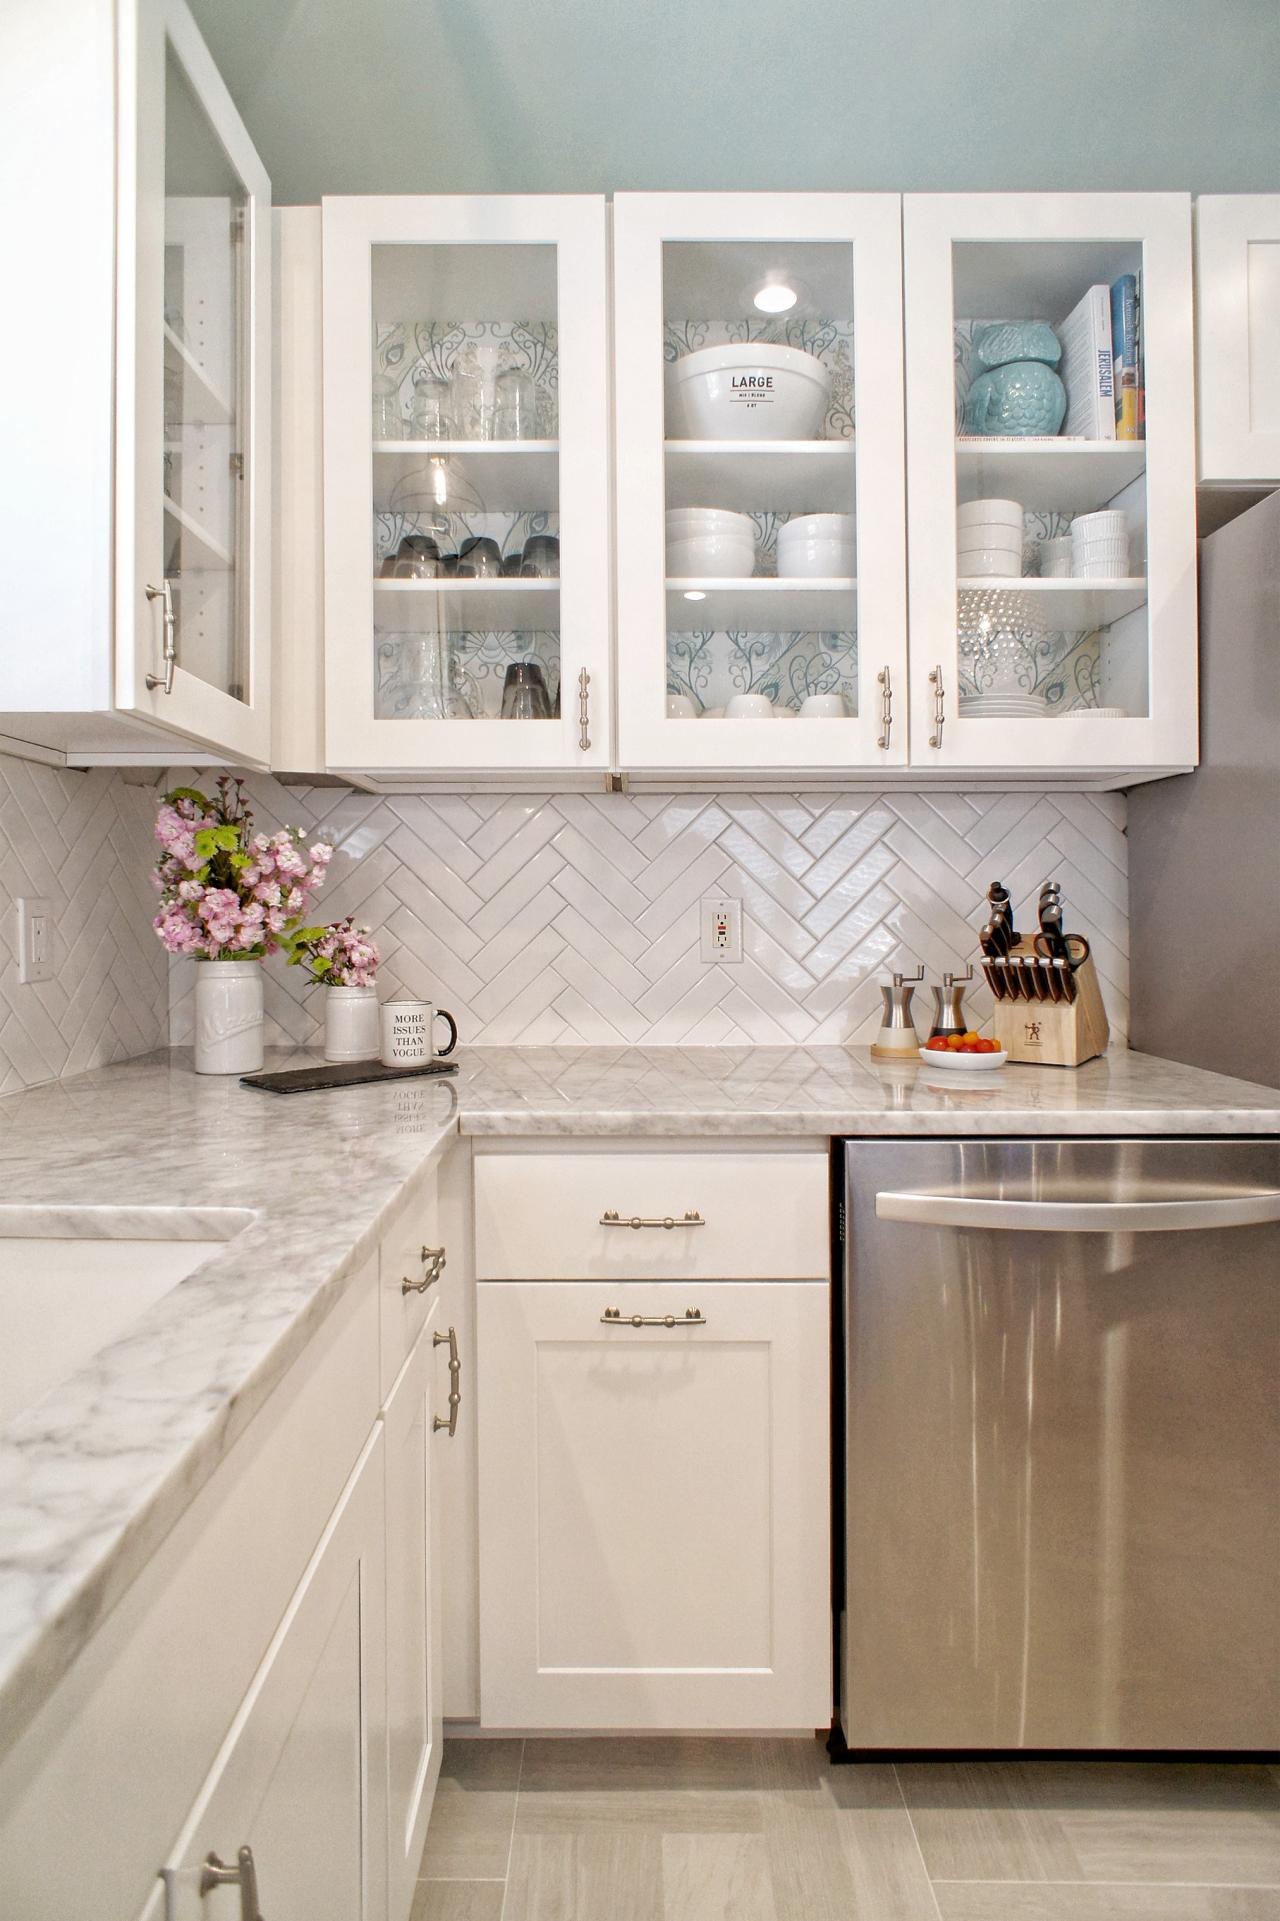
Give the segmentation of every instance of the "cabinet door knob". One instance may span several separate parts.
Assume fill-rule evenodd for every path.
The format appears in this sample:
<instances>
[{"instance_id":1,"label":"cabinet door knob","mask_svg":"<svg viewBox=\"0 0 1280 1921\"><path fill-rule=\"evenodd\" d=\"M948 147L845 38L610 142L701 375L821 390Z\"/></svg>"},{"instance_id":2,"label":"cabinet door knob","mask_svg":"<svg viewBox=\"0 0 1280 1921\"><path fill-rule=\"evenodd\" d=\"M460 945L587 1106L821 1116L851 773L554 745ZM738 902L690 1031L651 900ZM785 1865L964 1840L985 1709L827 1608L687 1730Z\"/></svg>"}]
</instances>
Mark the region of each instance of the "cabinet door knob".
<instances>
[{"instance_id":1,"label":"cabinet door knob","mask_svg":"<svg viewBox=\"0 0 1280 1921\"><path fill-rule=\"evenodd\" d=\"M221 1885L239 1885L241 1921L262 1921L258 1903L256 1868L252 1850L247 1844L238 1849L236 1865L225 1864L214 1852L208 1855L202 1869L199 1888L201 1898Z\"/></svg>"},{"instance_id":2,"label":"cabinet door knob","mask_svg":"<svg viewBox=\"0 0 1280 1921\"><path fill-rule=\"evenodd\" d=\"M145 591L147 601L161 599L163 603L163 675L159 676L149 673L145 674L145 686L150 690L162 689L166 695L172 695L177 657L176 634L176 620L172 596L171 582L166 577L159 588L147 584Z\"/></svg>"},{"instance_id":3,"label":"cabinet door knob","mask_svg":"<svg viewBox=\"0 0 1280 1921\"><path fill-rule=\"evenodd\" d=\"M433 1347L447 1345L449 1349L449 1363L450 1389L448 1397L449 1414L447 1418L436 1415L433 1421L433 1431L446 1430L450 1439L456 1437L458 1411L461 1401L460 1383L461 1367L456 1329L451 1325L446 1333L436 1331L433 1335Z\"/></svg>"},{"instance_id":4,"label":"cabinet door knob","mask_svg":"<svg viewBox=\"0 0 1280 1921\"><path fill-rule=\"evenodd\" d=\"M446 1250L444 1246L434 1249L424 1245L421 1250L421 1259L424 1269L422 1279L414 1280L406 1276L402 1278L401 1287L403 1296L413 1292L425 1293L430 1286L438 1281L446 1265Z\"/></svg>"}]
</instances>

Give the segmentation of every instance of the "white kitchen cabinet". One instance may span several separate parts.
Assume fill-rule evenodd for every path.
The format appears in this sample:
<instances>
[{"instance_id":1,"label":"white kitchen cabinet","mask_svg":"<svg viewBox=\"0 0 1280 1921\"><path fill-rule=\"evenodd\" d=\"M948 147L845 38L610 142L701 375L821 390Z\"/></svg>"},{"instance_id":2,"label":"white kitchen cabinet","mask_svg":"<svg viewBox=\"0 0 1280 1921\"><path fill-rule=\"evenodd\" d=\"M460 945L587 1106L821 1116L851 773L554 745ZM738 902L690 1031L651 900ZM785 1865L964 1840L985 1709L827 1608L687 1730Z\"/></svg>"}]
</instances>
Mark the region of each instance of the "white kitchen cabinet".
<instances>
[{"instance_id":1,"label":"white kitchen cabinet","mask_svg":"<svg viewBox=\"0 0 1280 1921\"><path fill-rule=\"evenodd\" d=\"M436 1392L445 1347L434 1343L439 1321L438 1295L384 1410L386 1469L386 1610L388 1910L391 1921L404 1921L411 1909L442 1752L441 1559L439 1513L434 1466L437 1450L447 1443L447 1431L433 1428L437 1407L447 1400Z\"/></svg>"},{"instance_id":2,"label":"white kitchen cabinet","mask_svg":"<svg viewBox=\"0 0 1280 1921\"><path fill-rule=\"evenodd\" d=\"M326 755L329 768L392 781L451 771L572 774L611 765L609 461L607 397L606 209L596 196L378 197L328 198L323 207L325 652Z\"/></svg>"},{"instance_id":3,"label":"white kitchen cabinet","mask_svg":"<svg viewBox=\"0 0 1280 1921\"><path fill-rule=\"evenodd\" d=\"M382 1609L384 1536L383 1431L374 1430L221 1747L205 1785L164 1870L168 1921L212 1921L217 1915L258 1914L237 1889L209 1886L210 1856L243 1875L251 1858L262 1913L277 1921L381 1921L387 1913L385 1834L385 1620Z\"/></svg>"},{"instance_id":4,"label":"white kitchen cabinet","mask_svg":"<svg viewBox=\"0 0 1280 1921\"><path fill-rule=\"evenodd\" d=\"M827 1724L832 1709L829 1539L828 1286L817 1282L548 1282L478 1284L482 1722L489 1728L665 1729L808 1728Z\"/></svg>"},{"instance_id":5,"label":"white kitchen cabinet","mask_svg":"<svg viewBox=\"0 0 1280 1921\"><path fill-rule=\"evenodd\" d=\"M1196 335L1198 392L1199 476L1204 484L1280 484L1280 194L1198 196L1195 206L1196 252Z\"/></svg>"},{"instance_id":6,"label":"white kitchen cabinet","mask_svg":"<svg viewBox=\"0 0 1280 1921\"><path fill-rule=\"evenodd\" d=\"M158 758L195 743L244 763L265 765L269 754L270 337L270 184L183 0L127 0L114 10L74 0L69 7L9 9L0 50L0 110L8 159L0 192L10 269L29 297L5 301L0 318L0 360L25 374L9 394L0 536L0 583L13 641L0 650L0 734L77 760Z\"/></svg>"},{"instance_id":7,"label":"white kitchen cabinet","mask_svg":"<svg viewBox=\"0 0 1280 1921\"><path fill-rule=\"evenodd\" d=\"M632 769L883 769L904 765L907 753L900 200L895 194L620 194L614 201L614 302L617 506L619 747L621 764ZM741 342L796 348L820 361L831 380L825 408L804 439L728 438L741 407L709 438L706 421L687 418L677 393L676 369L692 351ZM702 566L695 577L666 556L665 513L687 507L722 509L751 517L755 571L747 578L722 578ZM779 578L778 541L789 520L818 513L856 518L856 564L819 578ZM731 696L751 693L773 699L775 720L718 715ZM806 696L842 696L845 717L796 717ZM788 310L770 317L755 302L784 300L783 285L797 296ZM743 401L762 418L766 400ZM670 713L669 694L686 706Z\"/></svg>"},{"instance_id":8,"label":"white kitchen cabinet","mask_svg":"<svg viewBox=\"0 0 1280 1921\"><path fill-rule=\"evenodd\" d=\"M932 774L977 772L1094 778L1122 768L1147 776L1190 768L1198 758L1195 506L1190 202L1183 194L954 194L905 197L904 242L912 767ZM1110 286L1126 273L1138 276L1146 403L1145 439L1044 438L986 439L966 434L962 403L972 378L974 323L1044 320L1058 327L1093 285ZM1077 514L1105 508L1124 513L1129 539L1127 572L1088 580L1039 577L1039 542L1067 531ZM990 497L1023 506L1023 578L958 577L956 505Z\"/></svg>"}]
</instances>

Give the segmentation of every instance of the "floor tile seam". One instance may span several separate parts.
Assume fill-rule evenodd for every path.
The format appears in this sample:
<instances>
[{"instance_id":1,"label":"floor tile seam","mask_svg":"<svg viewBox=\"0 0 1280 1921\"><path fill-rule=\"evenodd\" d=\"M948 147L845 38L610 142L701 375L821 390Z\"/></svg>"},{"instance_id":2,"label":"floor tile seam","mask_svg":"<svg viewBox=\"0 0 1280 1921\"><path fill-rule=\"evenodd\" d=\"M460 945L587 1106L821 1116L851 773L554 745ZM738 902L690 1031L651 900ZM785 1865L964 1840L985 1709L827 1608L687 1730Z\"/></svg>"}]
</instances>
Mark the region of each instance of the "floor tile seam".
<instances>
[{"instance_id":1,"label":"floor tile seam","mask_svg":"<svg viewBox=\"0 0 1280 1921\"><path fill-rule=\"evenodd\" d=\"M897 1765L892 1763L894 1779L902 1807L907 1819L935 1914L938 1921L943 1921L941 1906L935 1891L934 1880L926 1861L912 1812L906 1798Z\"/></svg>"},{"instance_id":2,"label":"floor tile seam","mask_svg":"<svg viewBox=\"0 0 1280 1921\"><path fill-rule=\"evenodd\" d=\"M521 1750L513 1802L506 1871L503 1881L503 1897L499 1913L499 1921L505 1921L511 1882L511 1873L515 1836L518 1819L518 1811L524 1764L527 1750L527 1739L521 1738Z\"/></svg>"},{"instance_id":3,"label":"floor tile seam","mask_svg":"<svg viewBox=\"0 0 1280 1921\"><path fill-rule=\"evenodd\" d=\"M1267 1892L1280 1891L1280 1882L1125 1879L1062 1879L1028 1879L984 1877L954 1877L934 1876L931 1883L937 1887L966 1886L987 1886L1019 1889L1057 1887L1083 1888L1099 1890L1116 1889L1196 1890L1209 1892L1228 1891L1250 1891Z\"/></svg>"}]
</instances>

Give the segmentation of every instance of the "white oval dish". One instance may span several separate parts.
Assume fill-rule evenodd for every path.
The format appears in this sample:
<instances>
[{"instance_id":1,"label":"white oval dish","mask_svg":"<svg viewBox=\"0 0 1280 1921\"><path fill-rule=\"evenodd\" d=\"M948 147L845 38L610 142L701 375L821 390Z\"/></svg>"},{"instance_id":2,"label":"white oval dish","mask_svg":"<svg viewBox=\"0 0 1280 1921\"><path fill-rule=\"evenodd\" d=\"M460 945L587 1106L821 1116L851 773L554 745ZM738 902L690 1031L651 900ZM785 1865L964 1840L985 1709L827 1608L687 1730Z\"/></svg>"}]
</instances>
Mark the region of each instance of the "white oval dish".
<instances>
[{"instance_id":1,"label":"white oval dish","mask_svg":"<svg viewBox=\"0 0 1280 1921\"><path fill-rule=\"evenodd\" d=\"M921 1060L930 1065L941 1065L951 1070L973 1070L984 1071L1001 1067L1008 1059L1007 1050L984 1054L963 1054L954 1051L930 1050L922 1046L918 1051Z\"/></svg>"}]
</instances>

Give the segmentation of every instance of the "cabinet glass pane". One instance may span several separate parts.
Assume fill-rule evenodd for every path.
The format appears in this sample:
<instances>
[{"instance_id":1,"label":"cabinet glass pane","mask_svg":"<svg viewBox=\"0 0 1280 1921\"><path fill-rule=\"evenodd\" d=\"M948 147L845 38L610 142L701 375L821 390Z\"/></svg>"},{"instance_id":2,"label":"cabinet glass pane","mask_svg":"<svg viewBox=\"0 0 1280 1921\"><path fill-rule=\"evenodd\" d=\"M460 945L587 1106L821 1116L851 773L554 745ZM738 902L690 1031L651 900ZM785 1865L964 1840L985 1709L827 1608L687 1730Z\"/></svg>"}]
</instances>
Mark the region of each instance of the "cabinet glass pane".
<instances>
[{"instance_id":1,"label":"cabinet glass pane","mask_svg":"<svg viewBox=\"0 0 1280 1921\"><path fill-rule=\"evenodd\" d=\"M668 717L783 719L856 715L859 706L853 365L853 249L847 242L749 241L666 242L663 249Z\"/></svg>"},{"instance_id":2,"label":"cabinet glass pane","mask_svg":"<svg viewBox=\"0 0 1280 1921\"><path fill-rule=\"evenodd\" d=\"M171 47L166 60L164 307L164 569L173 598L178 662L184 671L242 702L248 695L246 582L244 576L244 383L247 277L243 270L244 218L248 195Z\"/></svg>"},{"instance_id":3,"label":"cabinet glass pane","mask_svg":"<svg viewBox=\"0 0 1280 1921\"><path fill-rule=\"evenodd\" d=\"M371 432L374 713L380 719L555 719L560 711L560 545L558 413L557 265L554 245L378 244L372 248Z\"/></svg>"},{"instance_id":4,"label":"cabinet glass pane","mask_svg":"<svg viewBox=\"0 0 1280 1921\"><path fill-rule=\"evenodd\" d=\"M1145 716L1149 707L1146 559L1145 395L1141 353L1141 244L1116 241L959 242L953 246L956 439L957 675L960 719L994 719L1013 727L1022 719Z\"/></svg>"}]
</instances>

